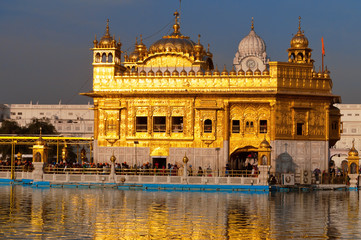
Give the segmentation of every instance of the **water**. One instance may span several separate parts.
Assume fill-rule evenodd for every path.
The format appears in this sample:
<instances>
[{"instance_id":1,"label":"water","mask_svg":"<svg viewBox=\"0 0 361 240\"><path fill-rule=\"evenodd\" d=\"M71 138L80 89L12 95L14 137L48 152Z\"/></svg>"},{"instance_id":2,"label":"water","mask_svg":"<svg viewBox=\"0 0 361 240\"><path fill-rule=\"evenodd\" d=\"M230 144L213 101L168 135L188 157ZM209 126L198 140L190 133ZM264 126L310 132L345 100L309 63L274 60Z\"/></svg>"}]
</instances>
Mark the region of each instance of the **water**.
<instances>
[{"instance_id":1,"label":"water","mask_svg":"<svg viewBox=\"0 0 361 240\"><path fill-rule=\"evenodd\" d=\"M293 239L307 238L318 239L361 239L359 192L330 191L305 193L234 193L143 191L125 191L113 189L74 189L48 188L42 189L20 186L0 186L0 239L7 239Z\"/></svg>"}]
</instances>

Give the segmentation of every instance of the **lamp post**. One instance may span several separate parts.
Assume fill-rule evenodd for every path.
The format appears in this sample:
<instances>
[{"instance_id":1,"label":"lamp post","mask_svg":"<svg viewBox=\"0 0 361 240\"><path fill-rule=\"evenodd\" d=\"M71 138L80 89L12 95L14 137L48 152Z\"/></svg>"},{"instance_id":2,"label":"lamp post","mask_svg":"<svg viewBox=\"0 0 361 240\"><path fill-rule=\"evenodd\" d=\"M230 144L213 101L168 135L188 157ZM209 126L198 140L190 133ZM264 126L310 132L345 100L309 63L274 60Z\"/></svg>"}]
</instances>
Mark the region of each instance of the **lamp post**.
<instances>
[{"instance_id":1,"label":"lamp post","mask_svg":"<svg viewBox=\"0 0 361 240\"><path fill-rule=\"evenodd\" d=\"M220 148L218 147L216 148L215 148L217 155L217 164L216 162L217 170L217 177L221 176L220 175L219 172L219 154Z\"/></svg>"},{"instance_id":2,"label":"lamp post","mask_svg":"<svg viewBox=\"0 0 361 240\"><path fill-rule=\"evenodd\" d=\"M66 162L67 154L68 154L67 151L67 146L66 143L62 149L62 160L64 164Z\"/></svg>"},{"instance_id":3,"label":"lamp post","mask_svg":"<svg viewBox=\"0 0 361 240\"><path fill-rule=\"evenodd\" d=\"M184 166L183 177L186 178L188 174L187 173L187 164L189 160L187 156L186 157L186 153L185 156L183 158Z\"/></svg>"},{"instance_id":4,"label":"lamp post","mask_svg":"<svg viewBox=\"0 0 361 240\"><path fill-rule=\"evenodd\" d=\"M84 145L80 153L81 157L82 164L84 164L84 163L86 159L86 151L84 147Z\"/></svg>"},{"instance_id":5,"label":"lamp post","mask_svg":"<svg viewBox=\"0 0 361 240\"><path fill-rule=\"evenodd\" d=\"M17 158L18 162L22 162L22 153L21 155L20 150L17 154Z\"/></svg>"},{"instance_id":6,"label":"lamp post","mask_svg":"<svg viewBox=\"0 0 361 240\"><path fill-rule=\"evenodd\" d=\"M109 180L111 182L115 182L113 183L117 182L115 180L115 165L116 157L114 155L114 150L113 153L110 159L111 163L111 170Z\"/></svg>"},{"instance_id":7,"label":"lamp post","mask_svg":"<svg viewBox=\"0 0 361 240\"><path fill-rule=\"evenodd\" d=\"M135 163L137 166L138 168L139 166L139 165L137 161L137 146L139 143L139 141L134 141L135 147Z\"/></svg>"},{"instance_id":8,"label":"lamp post","mask_svg":"<svg viewBox=\"0 0 361 240\"><path fill-rule=\"evenodd\" d=\"M10 176L13 181L15 178L15 161L14 157L15 153L15 145L17 142L17 140L13 140L12 144L11 157L11 176Z\"/></svg>"}]
</instances>

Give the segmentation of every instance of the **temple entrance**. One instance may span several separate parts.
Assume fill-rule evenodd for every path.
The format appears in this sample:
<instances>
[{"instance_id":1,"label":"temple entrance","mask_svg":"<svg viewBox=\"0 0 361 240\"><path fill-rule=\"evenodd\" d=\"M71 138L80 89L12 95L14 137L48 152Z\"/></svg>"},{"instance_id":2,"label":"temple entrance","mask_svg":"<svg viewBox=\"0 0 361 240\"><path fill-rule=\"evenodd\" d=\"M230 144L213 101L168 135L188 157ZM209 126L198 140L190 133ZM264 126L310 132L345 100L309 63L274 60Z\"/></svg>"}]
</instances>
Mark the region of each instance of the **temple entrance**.
<instances>
[{"instance_id":1,"label":"temple entrance","mask_svg":"<svg viewBox=\"0 0 361 240\"><path fill-rule=\"evenodd\" d=\"M231 170L252 170L253 166L257 166L258 164L258 153L257 149L251 146L240 149L238 149L231 154L228 165Z\"/></svg>"},{"instance_id":2,"label":"temple entrance","mask_svg":"<svg viewBox=\"0 0 361 240\"><path fill-rule=\"evenodd\" d=\"M153 168L159 168L157 169L167 168L166 165L166 158L164 157L154 157L152 158L153 162Z\"/></svg>"}]
</instances>

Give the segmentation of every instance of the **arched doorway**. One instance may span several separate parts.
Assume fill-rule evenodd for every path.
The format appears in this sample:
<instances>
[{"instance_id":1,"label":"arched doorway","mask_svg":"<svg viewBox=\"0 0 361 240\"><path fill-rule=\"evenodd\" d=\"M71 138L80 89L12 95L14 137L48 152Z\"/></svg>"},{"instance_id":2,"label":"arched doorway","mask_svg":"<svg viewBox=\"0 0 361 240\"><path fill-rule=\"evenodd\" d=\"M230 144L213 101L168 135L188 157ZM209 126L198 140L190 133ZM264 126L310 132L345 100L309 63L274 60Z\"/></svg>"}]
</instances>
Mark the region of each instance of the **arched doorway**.
<instances>
[{"instance_id":1,"label":"arched doorway","mask_svg":"<svg viewBox=\"0 0 361 240\"><path fill-rule=\"evenodd\" d=\"M346 175L348 172L348 164L347 160L343 160L341 164L341 173L342 175Z\"/></svg>"},{"instance_id":2,"label":"arched doorway","mask_svg":"<svg viewBox=\"0 0 361 240\"><path fill-rule=\"evenodd\" d=\"M257 166L258 164L258 148L256 148L252 146L246 146L246 147L235 150L231 155L229 159L228 165L231 170L252 170L253 166Z\"/></svg>"}]
</instances>

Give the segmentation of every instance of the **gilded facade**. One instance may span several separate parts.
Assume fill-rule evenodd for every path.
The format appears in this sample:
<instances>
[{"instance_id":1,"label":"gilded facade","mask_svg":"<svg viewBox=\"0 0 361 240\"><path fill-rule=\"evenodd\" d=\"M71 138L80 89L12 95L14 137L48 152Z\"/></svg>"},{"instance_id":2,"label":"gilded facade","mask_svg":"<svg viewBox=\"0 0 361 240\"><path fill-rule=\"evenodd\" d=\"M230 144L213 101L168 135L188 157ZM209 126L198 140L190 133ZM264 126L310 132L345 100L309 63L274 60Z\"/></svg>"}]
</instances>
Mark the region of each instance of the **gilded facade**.
<instances>
[{"instance_id":1,"label":"gilded facade","mask_svg":"<svg viewBox=\"0 0 361 240\"><path fill-rule=\"evenodd\" d=\"M190 165L222 170L228 165L232 169L243 169L246 164L271 166L271 172L293 172L299 170L328 169L328 150L339 138L340 113L332 104L340 101L339 97L332 94L332 82L328 71L315 72L308 41L299 24L298 32L291 40L291 46L288 50L288 62L269 61L266 52L265 43L254 31L253 20L250 34L245 41L241 41L233 63L235 67L228 71L225 67L219 70L213 63L213 54L201 44L200 35L196 42L181 34L177 11L172 33L155 42L149 47L145 46L141 37L136 42L132 54L122 56L121 43L110 36L108 21L105 34L100 40L94 39L93 56L93 91L84 94L94 99L95 137L94 158L96 162L108 161L113 152L119 162L141 165L148 162L162 166L169 163L181 163L184 154L188 156ZM254 44L254 50L248 47Z\"/></svg>"}]
</instances>

